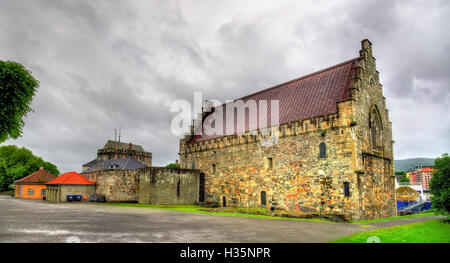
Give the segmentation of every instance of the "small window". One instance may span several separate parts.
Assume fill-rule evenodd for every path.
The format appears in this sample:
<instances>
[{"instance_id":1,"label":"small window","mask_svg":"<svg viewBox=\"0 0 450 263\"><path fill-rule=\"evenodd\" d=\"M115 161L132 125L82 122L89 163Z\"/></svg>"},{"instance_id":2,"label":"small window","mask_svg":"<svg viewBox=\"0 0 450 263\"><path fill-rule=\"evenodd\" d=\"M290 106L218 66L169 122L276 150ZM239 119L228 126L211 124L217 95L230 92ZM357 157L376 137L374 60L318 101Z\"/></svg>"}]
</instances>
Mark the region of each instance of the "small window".
<instances>
[{"instance_id":1,"label":"small window","mask_svg":"<svg viewBox=\"0 0 450 263\"><path fill-rule=\"evenodd\" d=\"M226 198L224 195L222 199L223 205L223 207L226 207Z\"/></svg>"},{"instance_id":2,"label":"small window","mask_svg":"<svg viewBox=\"0 0 450 263\"><path fill-rule=\"evenodd\" d=\"M46 195L46 189L41 189L41 195Z\"/></svg>"},{"instance_id":3,"label":"small window","mask_svg":"<svg viewBox=\"0 0 450 263\"><path fill-rule=\"evenodd\" d=\"M265 191L261 191L261 206L266 206L266 193Z\"/></svg>"},{"instance_id":4,"label":"small window","mask_svg":"<svg viewBox=\"0 0 450 263\"><path fill-rule=\"evenodd\" d=\"M273 168L273 159L271 158L267 158L267 165L266 163L267 169L272 170Z\"/></svg>"},{"instance_id":5,"label":"small window","mask_svg":"<svg viewBox=\"0 0 450 263\"><path fill-rule=\"evenodd\" d=\"M349 197L350 195L349 184L348 182L344 182L344 195L345 197Z\"/></svg>"},{"instance_id":6,"label":"small window","mask_svg":"<svg viewBox=\"0 0 450 263\"><path fill-rule=\"evenodd\" d=\"M180 197L180 179L178 179L177 186L177 196L179 200Z\"/></svg>"},{"instance_id":7,"label":"small window","mask_svg":"<svg viewBox=\"0 0 450 263\"><path fill-rule=\"evenodd\" d=\"M319 158L324 158L328 157L326 155L326 144L324 143L320 143L319 148Z\"/></svg>"},{"instance_id":8,"label":"small window","mask_svg":"<svg viewBox=\"0 0 450 263\"><path fill-rule=\"evenodd\" d=\"M34 189L28 189L28 195L34 195Z\"/></svg>"},{"instance_id":9,"label":"small window","mask_svg":"<svg viewBox=\"0 0 450 263\"><path fill-rule=\"evenodd\" d=\"M216 164L212 164L212 172L215 173L216 173Z\"/></svg>"},{"instance_id":10,"label":"small window","mask_svg":"<svg viewBox=\"0 0 450 263\"><path fill-rule=\"evenodd\" d=\"M195 164L196 163L192 162L192 169L195 169Z\"/></svg>"}]
</instances>

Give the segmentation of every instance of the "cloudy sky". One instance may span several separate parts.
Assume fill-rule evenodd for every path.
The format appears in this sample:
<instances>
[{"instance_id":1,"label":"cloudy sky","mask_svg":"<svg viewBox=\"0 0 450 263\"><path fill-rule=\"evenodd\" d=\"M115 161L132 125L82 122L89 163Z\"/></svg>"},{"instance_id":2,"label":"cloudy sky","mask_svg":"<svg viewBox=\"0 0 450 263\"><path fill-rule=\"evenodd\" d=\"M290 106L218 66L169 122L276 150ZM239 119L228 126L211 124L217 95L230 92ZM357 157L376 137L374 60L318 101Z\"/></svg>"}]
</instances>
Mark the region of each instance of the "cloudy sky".
<instances>
[{"instance_id":1,"label":"cloudy sky","mask_svg":"<svg viewBox=\"0 0 450 263\"><path fill-rule=\"evenodd\" d=\"M97 149L102 147L108 139L114 139L114 128L122 129L122 141L140 144L147 150L152 152L154 165L161 166L178 159L178 137L170 132L171 119L177 114L170 112L170 104L177 99L193 100L194 91L203 92L205 98L222 100L233 99L324 68L358 56L361 39L371 39L393 126L395 159L415 157L437 157L450 150L450 33L450 1L297 1L200 1L46 1L2 0L0 4L0 60L11 60L24 64L41 83L32 105L35 112L28 115L22 138L2 143L24 146L43 158L56 164L61 172L81 170L81 165L95 158Z\"/></svg>"}]
</instances>

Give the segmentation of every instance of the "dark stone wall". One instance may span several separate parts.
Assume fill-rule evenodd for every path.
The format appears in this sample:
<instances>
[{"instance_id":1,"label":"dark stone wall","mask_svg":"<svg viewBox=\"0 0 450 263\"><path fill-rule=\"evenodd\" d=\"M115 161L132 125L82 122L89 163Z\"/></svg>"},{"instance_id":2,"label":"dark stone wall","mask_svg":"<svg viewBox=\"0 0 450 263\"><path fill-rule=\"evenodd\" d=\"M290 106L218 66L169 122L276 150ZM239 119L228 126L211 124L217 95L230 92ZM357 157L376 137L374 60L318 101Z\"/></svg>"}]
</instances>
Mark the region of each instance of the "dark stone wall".
<instances>
[{"instance_id":1,"label":"dark stone wall","mask_svg":"<svg viewBox=\"0 0 450 263\"><path fill-rule=\"evenodd\" d=\"M138 182L137 171L129 170L119 170L106 170L89 173L82 173L83 176L97 185L96 190L96 194L101 195L105 195L107 202L137 202L138 186Z\"/></svg>"},{"instance_id":2,"label":"dark stone wall","mask_svg":"<svg viewBox=\"0 0 450 263\"><path fill-rule=\"evenodd\" d=\"M198 203L199 197L199 180L200 172L196 170L184 169L176 169L157 167L149 167L147 168L142 168L138 170L139 178L139 203L154 204L194 204Z\"/></svg>"}]
</instances>

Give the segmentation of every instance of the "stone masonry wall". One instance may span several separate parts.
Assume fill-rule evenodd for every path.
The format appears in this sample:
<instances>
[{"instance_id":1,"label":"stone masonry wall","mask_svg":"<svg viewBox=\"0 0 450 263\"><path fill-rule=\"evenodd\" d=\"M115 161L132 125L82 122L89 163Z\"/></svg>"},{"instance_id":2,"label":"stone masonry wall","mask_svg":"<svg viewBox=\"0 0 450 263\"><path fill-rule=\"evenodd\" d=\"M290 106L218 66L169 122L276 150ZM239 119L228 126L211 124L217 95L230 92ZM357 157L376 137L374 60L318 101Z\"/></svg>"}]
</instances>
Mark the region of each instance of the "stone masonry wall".
<instances>
[{"instance_id":1,"label":"stone masonry wall","mask_svg":"<svg viewBox=\"0 0 450 263\"><path fill-rule=\"evenodd\" d=\"M199 180L200 172L195 170L185 169L177 169L154 167L140 168L138 171L140 179L139 182L139 203L154 204L194 204L198 203L199 197Z\"/></svg>"},{"instance_id":2,"label":"stone masonry wall","mask_svg":"<svg viewBox=\"0 0 450 263\"><path fill-rule=\"evenodd\" d=\"M262 146L261 141L268 138L259 131L257 136L246 133L242 135L233 135L196 143L189 143L190 136L186 136L180 143L181 168L195 168L205 173L206 201L224 204L224 198L227 206L256 207L261 205L261 191L266 193L266 207L273 205L283 209L301 211L317 211L321 204L327 213L343 213L356 220L391 216L395 214L395 188L393 184L393 159L391 127L376 69L370 43L365 39L358 63L357 75L352 81L351 98L337 103L337 113L280 125L278 142L270 146ZM371 147L371 135L369 125L369 112L375 104L380 114L382 132L378 132L382 147ZM326 143L327 158L319 158L319 143ZM349 184L350 196L344 196L344 182ZM272 159L272 168L268 167Z\"/></svg>"},{"instance_id":3,"label":"stone masonry wall","mask_svg":"<svg viewBox=\"0 0 450 263\"><path fill-rule=\"evenodd\" d=\"M115 169L113 170L106 170L90 173L82 173L83 176L93 182L97 184L96 190L96 194L101 195L105 195L107 202L137 202L138 198L137 197L139 184L138 183L137 171L127 170L121 170Z\"/></svg>"},{"instance_id":4,"label":"stone masonry wall","mask_svg":"<svg viewBox=\"0 0 450 263\"><path fill-rule=\"evenodd\" d=\"M94 195L96 186L94 185L47 185L47 200L53 202L66 202L66 195L81 195L86 196L89 198L90 195Z\"/></svg>"}]
</instances>

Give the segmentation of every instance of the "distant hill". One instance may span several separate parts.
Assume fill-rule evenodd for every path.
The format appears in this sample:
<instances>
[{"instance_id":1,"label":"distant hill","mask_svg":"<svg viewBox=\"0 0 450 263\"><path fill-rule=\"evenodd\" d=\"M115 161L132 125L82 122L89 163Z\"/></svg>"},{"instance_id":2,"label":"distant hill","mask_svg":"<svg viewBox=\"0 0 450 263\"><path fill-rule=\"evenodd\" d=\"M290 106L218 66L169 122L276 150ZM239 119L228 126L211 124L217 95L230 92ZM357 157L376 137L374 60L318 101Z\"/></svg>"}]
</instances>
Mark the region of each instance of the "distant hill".
<instances>
[{"instance_id":1,"label":"distant hill","mask_svg":"<svg viewBox=\"0 0 450 263\"><path fill-rule=\"evenodd\" d=\"M407 171L412 169L416 166L433 166L434 164L434 159L432 158L410 158L412 159L394 160L394 165L395 171Z\"/></svg>"}]
</instances>

